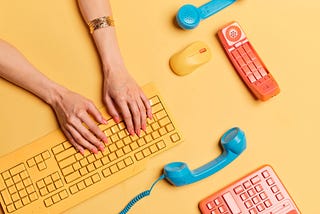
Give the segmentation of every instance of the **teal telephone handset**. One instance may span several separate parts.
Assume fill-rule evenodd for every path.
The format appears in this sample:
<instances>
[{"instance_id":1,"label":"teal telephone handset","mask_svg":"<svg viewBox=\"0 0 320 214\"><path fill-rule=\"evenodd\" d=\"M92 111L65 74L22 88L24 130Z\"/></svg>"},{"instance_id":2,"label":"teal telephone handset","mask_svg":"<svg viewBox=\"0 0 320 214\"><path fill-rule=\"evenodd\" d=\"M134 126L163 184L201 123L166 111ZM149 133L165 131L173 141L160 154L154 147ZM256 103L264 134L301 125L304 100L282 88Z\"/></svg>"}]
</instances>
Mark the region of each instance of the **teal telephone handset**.
<instances>
[{"instance_id":1,"label":"teal telephone handset","mask_svg":"<svg viewBox=\"0 0 320 214\"><path fill-rule=\"evenodd\" d=\"M244 132L238 127L235 127L230 129L222 136L221 140L221 144L223 148L223 153L218 157L212 161L206 164L201 167L191 171L186 163L180 162L173 162L165 165L163 174L153 183L150 189L143 192L139 194L130 201L126 206L119 214L126 214L131 208L134 204L144 197L149 196L155 184L161 180L165 179L175 186L181 186L193 183L201 180L215 173L223 168L229 164L241 154L246 148L246 140Z\"/></svg>"},{"instance_id":2,"label":"teal telephone handset","mask_svg":"<svg viewBox=\"0 0 320 214\"><path fill-rule=\"evenodd\" d=\"M223 148L223 153L218 157L212 161L206 164L201 167L191 171L186 163L180 162L175 162L167 164L164 168L164 177L172 184L176 186L180 186L190 184L196 182L209 176L215 173L223 168L233 161L236 158L245 150L246 146L246 140L244 132L240 128L235 127L235 128L230 129L222 136L221 140L221 144Z\"/></svg>"}]
</instances>

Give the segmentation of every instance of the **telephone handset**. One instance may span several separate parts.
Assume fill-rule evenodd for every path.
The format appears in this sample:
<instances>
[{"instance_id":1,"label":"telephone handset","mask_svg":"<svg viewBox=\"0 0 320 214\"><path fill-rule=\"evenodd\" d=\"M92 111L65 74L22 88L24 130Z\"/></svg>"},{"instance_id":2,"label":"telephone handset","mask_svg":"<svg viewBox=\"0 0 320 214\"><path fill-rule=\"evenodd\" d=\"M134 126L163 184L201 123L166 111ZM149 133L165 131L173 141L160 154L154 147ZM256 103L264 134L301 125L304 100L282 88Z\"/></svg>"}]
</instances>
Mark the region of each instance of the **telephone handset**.
<instances>
[{"instance_id":1,"label":"telephone handset","mask_svg":"<svg viewBox=\"0 0 320 214\"><path fill-rule=\"evenodd\" d=\"M167 164L164 168L164 172L152 185L149 190L144 191L139 194L132 199L125 207L119 214L126 214L137 202L145 197L150 195L153 188L154 188L155 184L164 179L166 179L172 184L176 186L180 186L190 184L205 178L215 173L223 168L233 161L237 157L246 149L246 140L244 132L238 127L235 127L230 129L222 136L221 141L222 146L224 151L219 157L212 161L199 168L192 171L189 169L187 164L182 162L175 162Z\"/></svg>"},{"instance_id":2,"label":"telephone handset","mask_svg":"<svg viewBox=\"0 0 320 214\"><path fill-rule=\"evenodd\" d=\"M191 171L186 163L180 162L175 162L167 164L164 168L164 177L172 184L176 186L181 186L193 183L205 178L215 173L220 170L226 166L239 156L246 148L246 140L244 132L238 127L235 127L230 129L222 136L221 140L221 144L223 148L223 153L218 157L212 161L206 164L201 167Z\"/></svg>"},{"instance_id":3,"label":"telephone handset","mask_svg":"<svg viewBox=\"0 0 320 214\"><path fill-rule=\"evenodd\" d=\"M198 8L193 5L189 4L183 5L178 11L176 18L178 24L181 28L189 30L194 28L198 26L198 25L202 19L205 19L214 14L218 12L236 1L237 0L212 0L207 3L203 5Z\"/></svg>"}]
</instances>

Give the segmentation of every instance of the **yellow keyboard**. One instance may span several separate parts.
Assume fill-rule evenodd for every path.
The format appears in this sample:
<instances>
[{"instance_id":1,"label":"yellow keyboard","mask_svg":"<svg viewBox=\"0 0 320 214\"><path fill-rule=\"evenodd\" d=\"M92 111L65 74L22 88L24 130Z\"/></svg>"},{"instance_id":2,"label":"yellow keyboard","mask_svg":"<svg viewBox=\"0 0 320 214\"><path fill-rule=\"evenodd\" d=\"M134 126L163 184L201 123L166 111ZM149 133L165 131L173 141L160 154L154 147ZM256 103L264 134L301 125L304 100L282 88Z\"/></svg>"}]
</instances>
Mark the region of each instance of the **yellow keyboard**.
<instances>
[{"instance_id":1,"label":"yellow keyboard","mask_svg":"<svg viewBox=\"0 0 320 214\"><path fill-rule=\"evenodd\" d=\"M65 138L61 131L57 130L15 151L0 158L0 202L5 213L18 214L35 213L39 214L44 213L60 213L85 200L136 174L145 168L146 163L149 158L166 150L176 145L183 140L158 93L152 84L148 84L142 88L150 101L154 118L147 121L147 127L146 132L142 131L140 137L134 136L130 136L126 130L123 122L117 124L105 113L105 117L109 119L107 125L99 125L102 130L107 134L109 143L106 147L104 152L99 151L96 155L86 150L84 156L77 152Z\"/></svg>"}]
</instances>

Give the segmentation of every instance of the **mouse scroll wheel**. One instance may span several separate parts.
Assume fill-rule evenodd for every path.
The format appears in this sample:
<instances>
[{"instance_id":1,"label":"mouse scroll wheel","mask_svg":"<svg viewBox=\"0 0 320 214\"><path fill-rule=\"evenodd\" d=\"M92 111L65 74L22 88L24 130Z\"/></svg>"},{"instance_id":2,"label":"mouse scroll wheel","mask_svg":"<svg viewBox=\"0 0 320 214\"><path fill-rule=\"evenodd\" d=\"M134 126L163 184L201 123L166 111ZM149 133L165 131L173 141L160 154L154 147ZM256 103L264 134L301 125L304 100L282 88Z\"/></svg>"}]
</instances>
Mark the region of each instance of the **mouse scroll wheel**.
<instances>
[{"instance_id":1,"label":"mouse scroll wheel","mask_svg":"<svg viewBox=\"0 0 320 214\"><path fill-rule=\"evenodd\" d=\"M203 48L199 50L199 53L203 53L207 51L207 49L205 48Z\"/></svg>"}]
</instances>

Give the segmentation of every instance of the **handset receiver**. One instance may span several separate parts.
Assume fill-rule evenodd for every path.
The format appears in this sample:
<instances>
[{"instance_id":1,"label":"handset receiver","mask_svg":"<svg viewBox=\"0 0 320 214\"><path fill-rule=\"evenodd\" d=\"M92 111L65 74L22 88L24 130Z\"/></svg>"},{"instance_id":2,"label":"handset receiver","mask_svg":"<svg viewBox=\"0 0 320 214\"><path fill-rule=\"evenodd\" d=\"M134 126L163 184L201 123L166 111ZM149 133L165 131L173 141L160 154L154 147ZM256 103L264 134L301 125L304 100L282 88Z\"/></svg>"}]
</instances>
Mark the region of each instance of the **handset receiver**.
<instances>
[{"instance_id":1,"label":"handset receiver","mask_svg":"<svg viewBox=\"0 0 320 214\"><path fill-rule=\"evenodd\" d=\"M246 148L246 140L244 132L238 127L235 127L230 129L222 136L221 140L221 144L224 150L222 154L218 157L212 161L192 171L191 171L186 163L182 162L174 162L167 164L164 168L164 175L167 180L172 184L176 186L181 186L193 183L203 179L215 173L223 168L229 164L241 154Z\"/></svg>"},{"instance_id":2,"label":"handset receiver","mask_svg":"<svg viewBox=\"0 0 320 214\"><path fill-rule=\"evenodd\" d=\"M186 30L190 30L193 29L199 25L200 21L209 17L216 13L235 2L237 0L210 0L210 1L203 5L198 8L195 6L191 4L186 4L181 7L178 11L176 15L176 20L178 25L182 28Z\"/></svg>"}]
</instances>

